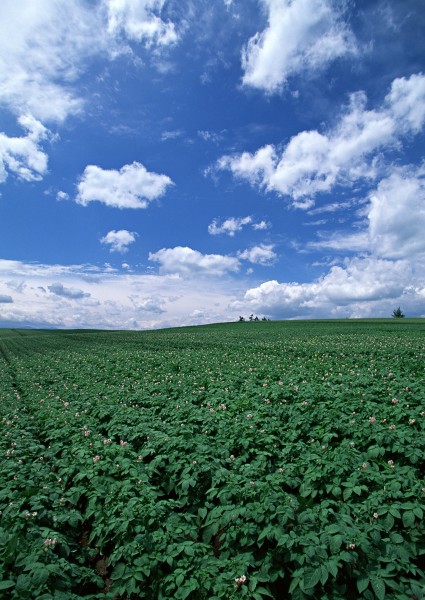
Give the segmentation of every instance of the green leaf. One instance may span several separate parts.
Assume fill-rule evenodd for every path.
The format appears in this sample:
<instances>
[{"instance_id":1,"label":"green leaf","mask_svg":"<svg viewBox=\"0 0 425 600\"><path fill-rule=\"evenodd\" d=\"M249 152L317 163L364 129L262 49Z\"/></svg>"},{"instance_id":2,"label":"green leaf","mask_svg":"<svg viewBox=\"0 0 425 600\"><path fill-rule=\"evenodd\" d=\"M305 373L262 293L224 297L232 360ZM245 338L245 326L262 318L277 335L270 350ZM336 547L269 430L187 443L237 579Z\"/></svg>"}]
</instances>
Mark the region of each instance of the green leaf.
<instances>
[{"instance_id":1,"label":"green leaf","mask_svg":"<svg viewBox=\"0 0 425 600\"><path fill-rule=\"evenodd\" d=\"M363 593L367 588L369 584L369 577L365 576L362 576L358 578L356 582L359 593Z\"/></svg>"},{"instance_id":2,"label":"green leaf","mask_svg":"<svg viewBox=\"0 0 425 600\"><path fill-rule=\"evenodd\" d=\"M321 567L317 567L315 568L307 568L304 574L303 582L305 590L306 589L314 588L321 579L322 573Z\"/></svg>"},{"instance_id":3,"label":"green leaf","mask_svg":"<svg viewBox=\"0 0 425 600\"><path fill-rule=\"evenodd\" d=\"M342 544L343 540L343 536L341 535L335 535L330 538L330 543L329 545L332 553L335 554L338 552Z\"/></svg>"},{"instance_id":4,"label":"green leaf","mask_svg":"<svg viewBox=\"0 0 425 600\"><path fill-rule=\"evenodd\" d=\"M11 580L2 580L4 581L0 581L0 589L8 589L15 586L15 581Z\"/></svg>"},{"instance_id":5,"label":"green leaf","mask_svg":"<svg viewBox=\"0 0 425 600\"><path fill-rule=\"evenodd\" d=\"M379 577L375 576L371 578L371 582L372 588L378 600L384 600L385 598L385 584L383 580Z\"/></svg>"},{"instance_id":6,"label":"green leaf","mask_svg":"<svg viewBox=\"0 0 425 600\"><path fill-rule=\"evenodd\" d=\"M409 510L404 512L403 515L402 519L404 527L411 527L414 525L415 519L415 515L413 511Z\"/></svg>"},{"instance_id":7,"label":"green leaf","mask_svg":"<svg viewBox=\"0 0 425 600\"><path fill-rule=\"evenodd\" d=\"M420 507L416 507L413 509L413 513L420 519L424 518L423 517L423 511Z\"/></svg>"}]
</instances>

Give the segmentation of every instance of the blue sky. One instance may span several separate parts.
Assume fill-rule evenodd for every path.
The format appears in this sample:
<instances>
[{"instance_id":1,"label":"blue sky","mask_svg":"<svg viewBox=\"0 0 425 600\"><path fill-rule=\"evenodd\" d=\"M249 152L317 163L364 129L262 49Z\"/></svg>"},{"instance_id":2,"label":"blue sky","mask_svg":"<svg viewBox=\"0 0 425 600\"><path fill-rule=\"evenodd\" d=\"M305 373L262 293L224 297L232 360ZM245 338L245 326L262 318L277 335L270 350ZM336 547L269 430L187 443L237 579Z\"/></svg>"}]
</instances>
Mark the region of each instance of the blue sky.
<instances>
[{"instance_id":1,"label":"blue sky","mask_svg":"<svg viewBox=\"0 0 425 600\"><path fill-rule=\"evenodd\" d=\"M422 0L125 0L2 0L0 7L0 326L143 329L236 320L253 314L270 319L388 317L398 305L409 316L425 316L425 7Z\"/></svg>"}]
</instances>

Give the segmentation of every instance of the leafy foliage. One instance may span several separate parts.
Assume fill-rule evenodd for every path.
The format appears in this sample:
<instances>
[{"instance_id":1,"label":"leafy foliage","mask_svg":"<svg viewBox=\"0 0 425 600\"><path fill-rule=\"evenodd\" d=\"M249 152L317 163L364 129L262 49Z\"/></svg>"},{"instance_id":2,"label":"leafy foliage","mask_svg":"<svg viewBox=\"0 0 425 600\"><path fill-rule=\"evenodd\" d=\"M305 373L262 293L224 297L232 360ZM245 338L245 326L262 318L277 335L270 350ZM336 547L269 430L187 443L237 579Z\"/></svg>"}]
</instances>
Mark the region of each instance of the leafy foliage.
<instances>
[{"instance_id":1,"label":"leafy foliage","mask_svg":"<svg viewBox=\"0 0 425 600\"><path fill-rule=\"evenodd\" d=\"M1 398L0 529L0 590L12 599L89 598L173 598L185 600L252 599L424 598L424 531L425 489L424 322L406 319L400 321L260 322L254 328L231 324L150 332L0 331Z\"/></svg>"}]
</instances>

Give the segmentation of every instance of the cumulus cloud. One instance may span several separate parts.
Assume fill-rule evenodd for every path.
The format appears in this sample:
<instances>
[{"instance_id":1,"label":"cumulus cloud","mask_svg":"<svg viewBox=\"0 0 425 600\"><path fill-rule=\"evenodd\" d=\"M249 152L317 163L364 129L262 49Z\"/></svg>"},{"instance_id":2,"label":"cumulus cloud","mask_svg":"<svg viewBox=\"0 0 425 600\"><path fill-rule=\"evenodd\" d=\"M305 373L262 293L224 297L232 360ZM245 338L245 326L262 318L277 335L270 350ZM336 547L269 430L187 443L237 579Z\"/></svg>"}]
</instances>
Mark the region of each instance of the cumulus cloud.
<instances>
[{"instance_id":1,"label":"cumulus cloud","mask_svg":"<svg viewBox=\"0 0 425 600\"><path fill-rule=\"evenodd\" d=\"M0 304L2 303L6 304L7 303L13 303L13 299L10 295L6 295L0 294Z\"/></svg>"},{"instance_id":2,"label":"cumulus cloud","mask_svg":"<svg viewBox=\"0 0 425 600\"><path fill-rule=\"evenodd\" d=\"M49 291L53 294L57 296L63 297L68 299L77 300L90 297L90 293L85 292L81 289L68 287L64 287L62 283L58 283L47 286Z\"/></svg>"},{"instance_id":3,"label":"cumulus cloud","mask_svg":"<svg viewBox=\"0 0 425 600\"><path fill-rule=\"evenodd\" d=\"M48 165L48 158L44 151L40 148L40 143L51 138L51 132L47 129L36 119L29 115L19 117L18 121L21 127L27 131L26 135L22 137L9 137L5 134L0 132L0 183L6 181L9 171L21 179L27 181L36 181L41 180L47 171Z\"/></svg>"},{"instance_id":4,"label":"cumulus cloud","mask_svg":"<svg viewBox=\"0 0 425 600\"><path fill-rule=\"evenodd\" d=\"M131 208L135 209L146 208L151 201L163 195L168 187L173 184L172 180L166 175L150 172L141 164L136 161L131 164L125 165L119 170L106 170L94 165L87 166L78 184L78 194L76 199L77 203L87 206L89 202L97 201L109 206L119 208Z\"/></svg>"},{"instance_id":5,"label":"cumulus cloud","mask_svg":"<svg viewBox=\"0 0 425 600\"><path fill-rule=\"evenodd\" d=\"M270 266L275 262L277 258L277 254L273 250L273 245L261 244L263 245L254 246L238 253L238 257L241 259L246 260L254 264L257 264L265 266Z\"/></svg>"},{"instance_id":6,"label":"cumulus cloud","mask_svg":"<svg viewBox=\"0 0 425 600\"><path fill-rule=\"evenodd\" d=\"M371 249L377 255L388 258L412 258L425 255L425 168L417 169L399 169L380 182L376 190L371 193L368 213L369 233Z\"/></svg>"},{"instance_id":7,"label":"cumulus cloud","mask_svg":"<svg viewBox=\"0 0 425 600\"><path fill-rule=\"evenodd\" d=\"M417 74L407 78L399 78L394 80L381 108L366 110L367 97L363 91L351 94L349 106L334 128L323 134L315 130L301 132L293 137L281 152L273 145L266 145L254 153L244 152L238 155L220 157L217 165L218 169L228 169L237 177L268 191L274 191L292 198L299 208L312 208L312 197L321 192L328 192L337 184L349 185L360 178L372 179L376 178L378 154L387 148L394 148L401 143L403 136L416 134L423 128L425 120L425 75ZM308 202L299 205L299 200Z\"/></svg>"},{"instance_id":8,"label":"cumulus cloud","mask_svg":"<svg viewBox=\"0 0 425 600\"><path fill-rule=\"evenodd\" d=\"M423 233L425 229L425 166L394 168L392 174L380 181L375 190L370 191L369 202L362 207L362 214L364 218L358 231L334 231L330 233L319 233L317 241L310 241L307 245L308 249L333 249L331 250L369 253L375 257L390 259L409 259L414 263L422 258L425 254L425 237ZM332 203L323 207L323 212L327 208L332 212L336 204Z\"/></svg>"},{"instance_id":9,"label":"cumulus cloud","mask_svg":"<svg viewBox=\"0 0 425 600\"><path fill-rule=\"evenodd\" d=\"M114 35L122 33L131 40L144 43L148 48L153 45L162 46L167 46L177 42L178 38L174 22L169 21L165 21L161 18L160 14L166 0L107 0L108 18L108 32Z\"/></svg>"},{"instance_id":10,"label":"cumulus cloud","mask_svg":"<svg viewBox=\"0 0 425 600\"><path fill-rule=\"evenodd\" d=\"M187 247L178 246L173 248L164 248L155 253L149 253L149 261L159 262L161 273L174 273L186 276L204 275L209 276L221 276L230 272L235 272L239 270L240 266L239 260L233 257L215 254L205 254Z\"/></svg>"},{"instance_id":11,"label":"cumulus cloud","mask_svg":"<svg viewBox=\"0 0 425 600\"><path fill-rule=\"evenodd\" d=\"M369 257L364 259L356 257L341 266L333 266L326 275L311 283L280 283L275 280L264 282L259 286L248 290L245 295L245 301L250 308L276 318L302 318L326 316L389 316L389 307L400 299L411 288L414 279L409 261L393 261ZM416 311L418 308L419 287L416 291Z\"/></svg>"},{"instance_id":12,"label":"cumulus cloud","mask_svg":"<svg viewBox=\"0 0 425 600\"><path fill-rule=\"evenodd\" d=\"M251 38L242 52L243 83L270 93L280 91L289 77L300 72L311 71L323 68L339 57L357 52L357 45L353 34L343 21L341 12L331 0L260 0L268 15L268 24L265 30L257 33Z\"/></svg>"},{"instance_id":13,"label":"cumulus cloud","mask_svg":"<svg viewBox=\"0 0 425 600\"><path fill-rule=\"evenodd\" d=\"M127 253L129 245L135 242L137 235L137 233L126 230L112 230L99 240L101 243L110 246L110 252Z\"/></svg>"}]
</instances>

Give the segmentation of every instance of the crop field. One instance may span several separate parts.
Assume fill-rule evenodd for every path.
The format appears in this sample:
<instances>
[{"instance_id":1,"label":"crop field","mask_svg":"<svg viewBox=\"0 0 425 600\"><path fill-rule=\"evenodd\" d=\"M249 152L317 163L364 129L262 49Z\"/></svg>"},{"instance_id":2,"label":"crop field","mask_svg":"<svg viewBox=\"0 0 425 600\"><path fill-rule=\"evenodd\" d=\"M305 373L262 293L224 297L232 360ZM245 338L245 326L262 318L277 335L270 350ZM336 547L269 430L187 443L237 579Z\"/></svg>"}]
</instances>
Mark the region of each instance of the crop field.
<instances>
[{"instance_id":1,"label":"crop field","mask_svg":"<svg viewBox=\"0 0 425 600\"><path fill-rule=\"evenodd\" d=\"M419 600L425 598L425 319L251 322L137 332L17 330L0 329L0 598L15 600L136 599L216 600L311 599Z\"/></svg>"}]
</instances>

